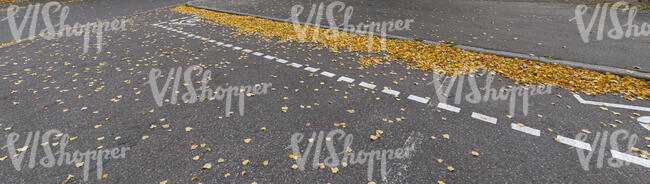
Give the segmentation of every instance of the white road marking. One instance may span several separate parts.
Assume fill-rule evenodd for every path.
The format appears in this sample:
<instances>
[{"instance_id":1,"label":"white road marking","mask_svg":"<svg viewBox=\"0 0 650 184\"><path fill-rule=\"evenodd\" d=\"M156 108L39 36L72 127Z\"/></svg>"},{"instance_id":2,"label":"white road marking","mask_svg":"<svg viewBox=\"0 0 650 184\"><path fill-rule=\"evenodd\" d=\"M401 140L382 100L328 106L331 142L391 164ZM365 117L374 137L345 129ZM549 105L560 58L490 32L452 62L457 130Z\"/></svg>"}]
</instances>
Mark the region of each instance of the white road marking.
<instances>
[{"instance_id":1,"label":"white road marking","mask_svg":"<svg viewBox=\"0 0 650 184\"><path fill-rule=\"evenodd\" d=\"M445 103L439 103L437 106L437 108L439 108L454 112L459 113L461 109L457 107L449 105Z\"/></svg>"},{"instance_id":2,"label":"white road marking","mask_svg":"<svg viewBox=\"0 0 650 184\"><path fill-rule=\"evenodd\" d=\"M219 45L223 45L225 43L221 42L218 42L215 44Z\"/></svg>"},{"instance_id":3,"label":"white road marking","mask_svg":"<svg viewBox=\"0 0 650 184\"><path fill-rule=\"evenodd\" d=\"M287 60L281 59L277 59L276 61L280 63L284 63L282 64L289 62Z\"/></svg>"},{"instance_id":4,"label":"white road marking","mask_svg":"<svg viewBox=\"0 0 650 184\"><path fill-rule=\"evenodd\" d=\"M368 89L373 89L377 86L376 85L364 82L361 82L359 85L363 87L370 88Z\"/></svg>"},{"instance_id":5,"label":"white road marking","mask_svg":"<svg viewBox=\"0 0 650 184\"><path fill-rule=\"evenodd\" d=\"M260 56L265 55L262 53L258 52L254 52L253 55Z\"/></svg>"},{"instance_id":6,"label":"white road marking","mask_svg":"<svg viewBox=\"0 0 650 184\"><path fill-rule=\"evenodd\" d=\"M571 146L585 150L592 151L592 148L590 144L584 142L569 138L558 135L557 138L558 142Z\"/></svg>"},{"instance_id":7,"label":"white road marking","mask_svg":"<svg viewBox=\"0 0 650 184\"><path fill-rule=\"evenodd\" d=\"M355 79L350 78L343 76L340 77L336 80L339 81L346 81L344 82L350 83L354 82Z\"/></svg>"},{"instance_id":8,"label":"white road marking","mask_svg":"<svg viewBox=\"0 0 650 184\"><path fill-rule=\"evenodd\" d=\"M267 59L271 60L275 58L274 56L266 55L265 54L264 58Z\"/></svg>"},{"instance_id":9,"label":"white road marking","mask_svg":"<svg viewBox=\"0 0 650 184\"><path fill-rule=\"evenodd\" d=\"M399 91L388 89L383 89L382 92L387 94L392 95L396 97L398 97L400 93Z\"/></svg>"},{"instance_id":10,"label":"white road marking","mask_svg":"<svg viewBox=\"0 0 650 184\"><path fill-rule=\"evenodd\" d=\"M228 47L232 47L234 45L230 44L226 44L223 46Z\"/></svg>"},{"instance_id":11,"label":"white road marking","mask_svg":"<svg viewBox=\"0 0 650 184\"><path fill-rule=\"evenodd\" d=\"M525 126L522 127L515 123L511 123L511 128L515 130L523 132L529 134L537 136L540 136L541 133L540 130L532 128Z\"/></svg>"},{"instance_id":12,"label":"white road marking","mask_svg":"<svg viewBox=\"0 0 650 184\"><path fill-rule=\"evenodd\" d=\"M242 48L237 46L232 48L235 50L241 50Z\"/></svg>"},{"instance_id":13,"label":"white road marking","mask_svg":"<svg viewBox=\"0 0 650 184\"><path fill-rule=\"evenodd\" d=\"M637 118L637 121L644 123L650 123L650 116L644 116Z\"/></svg>"},{"instance_id":14,"label":"white road marking","mask_svg":"<svg viewBox=\"0 0 650 184\"><path fill-rule=\"evenodd\" d=\"M487 116L479 113L473 112L472 111L471 117L476 119L480 120L494 124L498 123L497 122L497 119L493 117Z\"/></svg>"},{"instance_id":15,"label":"white road marking","mask_svg":"<svg viewBox=\"0 0 650 184\"><path fill-rule=\"evenodd\" d=\"M417 96L413 95L409 95L407 98L407 99L415 101L426 104L427 102L428 104L429 99L424 98Z\"/></svg>"},{"instance_id":16,"label":"white road marking","mask_svg":"<svg viewBox=\"0 0 650 184\"><path fill-rule=\"evenodd\" d=\"M646 168L650 168L650 160L645 159L635 156L620 152L612 149L613 150L610 150L612 157L617 159L622 160L646 167Z\"/></svg>"},{"instance_id":17,"label":"white road marking","mask_svg":"<svg viewBox=\"0 0 650 184\"><path fill-rule=\"evenodd\" d=\"M297 63L293 63L289 64L289 65L295 68L299 68L303 66L302 65Z\"/></svg>"},{"instance_id":18,"label":"white road marking","mask_svg":"<svg viewBox=\"0 0 650 184\"><path fill-rule=\"evenodd\" d=\"M208 40L208 42L212 43L216 42L216 40Z\"/></svg>"},{"instance_id":19,"label":"white road marking","mask_svg":"<svg viewBox=\"0 0 650 184\"><path fill-rule=\"evenodd\" d=\"M322 73L320 74L331 78L336 75L334 74L326 71L322 71L324 72L320 72Z\"/></svg>"},{"instance_id":20,"label":"white road marking","mask_svg":"<svg viewBox=\"0 0 650 184\"><path fill-rule=\"evenodd\" d=\"M310 67L306 67L305 70L312 72L315 72L319 70L320 69Z\"/></svg>"},{"instance_id":21,"label":"white road marking","mask_svg":"<svg viewBox=\"0 0 650 184\"><path fill-rule=\"evenodd\" d=\"M186 36L192 37L195 36L194 34L190 34Z\"/></svg>"},{"instance_id":22,"label":"white road marking","mask_svg":"<svg viewBox=\"0 0 650 184\"><path fill-rule=\"evenodd\" d=\"M248 53L252 52L253 51L249 49L245 49L241 51Z\"/></svg>"},{"instance_id":23,"label":"white road marking","mask_svg":"<svg viewBox=\"0 0 650 184\"><path fill-rule=\"evenodd\" d=\"M629 105L618 104L602 102L590 101L582 99L579 95L575 94L572 95L582 104L594 105L605 106L619 108L635 110L641 111L645 111L650 112L650 108L646 107L635 106Z\"/></svg>"},{"instance_id":24,"label":"white road marking","mask_svg":"<svg viewBox=\"0 0 650 184\"><path fill-rule=\"evenodd\" d=\"M639 123L642 127L648 130L650 130L650 124L647 124Z\"/></svg>"}]
</instances>

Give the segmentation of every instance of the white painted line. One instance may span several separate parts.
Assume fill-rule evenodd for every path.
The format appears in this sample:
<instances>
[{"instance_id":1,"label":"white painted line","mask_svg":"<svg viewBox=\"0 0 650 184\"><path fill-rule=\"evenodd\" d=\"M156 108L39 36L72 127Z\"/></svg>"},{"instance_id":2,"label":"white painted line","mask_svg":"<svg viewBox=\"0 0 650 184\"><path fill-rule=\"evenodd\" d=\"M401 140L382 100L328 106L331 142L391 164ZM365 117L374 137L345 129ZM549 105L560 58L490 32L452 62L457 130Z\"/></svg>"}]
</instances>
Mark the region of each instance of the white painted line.
<instances>
[{"instance_id":1,"label":"white painted line","mask_svg":"<svg viewBox=\"0 0 650 184\"><path fill-rule=\"evenodd\" d=\"M457 107L449 105L445 103L439 103L437 106L437 108L439 108L454 112L459 113L461 109Z\"/></svg>"},{"instance_id":2,"label":"white painted line","mask_svg":"<svg viewBox=\"0 0 650 184\"><path fill-rule=\"evenodd\" d=\"M336 75L334 73L326 72L328 71L324 71L319 74L329 77L330 78L331 78Z\"/></svg>"},{"instance_id":3,"label":"white painted line","mask_svg":"<svg viewBox=\"0 0 650 184\"><path fill-rule=\"evenodd\" d=\"M637 118L637 121L644 123L650 123L650 116L644 116Z\"/></svg>"},{"instance_id":4,"label":"white painted line","mask_svg":"<svg viewBox=\"0 0 650 184\"><path fill-rule=\"evenodd\" d=\"M612 149L613 150L610 150L612 157L617 159L643 166L647 168L650 168L650 160L645 159L635 156L620 152Z\"/></svg>"},{"instance_id":5,"label":"white painted line","mask_svg":"<svg viewBox=\"0 0 650 184\"><path fill-rule=\"evenodd\" d=\"M418 96L412 95L410 95L406 98L408 99L422 103L426 104L427 102L428 104L429 99L423 98Z\"/></svg>"},{"instance_id":6,"label":"white painted line","mask_svg":"<svg viewBox=\"0 0 650 184\"><path fill-rule=\"evenodd\" d=\"M274 56L266 55L263 57L266 59L273 60L275 57Z\"/></svg>"},{"instance_id":7,"label":"white painted line","mask_svg":"<svg viewBox=\"0 0 650 184\"><path fill-rule=\"evenodd\" d=\"M252 52L253 51L249 49L245 49L241 51L248 53Z\"/></svg>"},{"instance_id":8,"label":"white painted line","mask_svg":"<svg viewBox=\"0 0 650 184\"><path fill-rule=\"evenodd\" d=\"M280 63L284 63L282 64L289 62L287 60L281 59L277 59L276 61Z\"/></svg>"},{"instance_id":9,"label":"white painted line","mask_svg":"<svg viewBox=\"0 0 650 184\"><path fill-rule=\"evenodd\" d=\"M605 106L619 108L635 110L642 111L650 112L650 108L646 107L635 106L629 105L618 104L602 102L590 101L582 99L579 95L575 94L572 95L582 104L594 105Z\"/></svg>"},{"instance_id":10,"label":"white painted line","mask_svg":"<svg viewBox=\"0 0 650 184\"><path fill-rule=\"evenodd\" d=\"M207 38L202 37L201 39L205 41L209 39Z\"/></svg>"},{"instance_id":11,"label":"white painted line","mask_svg":"<svg viewBox=\"0 0 650 184\"><path fill-rule=\"evenodd\" d=\"M230 44L226 44L223 46L228 47L232 47L234 45Z\"/></svg>"},{"instance_id":12,"label":"white painted line","mask_svg":"<svg viewBox=\"0 0 650 184\"><path fill-rule=\"evenodd\" d=\"M398 97L400 93L401 92L389 89L383 89L382 92L387 94L392 95L396 97Z\"/></svg>"},{"instance_id":13,"label":"white painted line","mask_svg":"<svg viewBox=\"0 0 650 184\"><path fill-rule=\"evenodd\" d=\"M221 42L218 42L215 44L219 45L223 45L225 43Z\"/></svg>"},{"instance_id":14,"label":"white painted line","mask_svg":"<svg viewBox=\"0 0 650 184\"><path fill-rule=\"evenodd\" d=\"M320 69L310 67L306 67L305 70L312 72L315 72L319 70Z\"/></svg>"},{"instance_id":15,"label":"white painted line","mask_svg":"<svg viewBox=\"0 0 650 184\"><path fill-rule=\"evenodd\" d=\"M208 42L212 43L216 42L216 40L208 40Z\"/></svg>"},{"instance_id":16,"label":"white painted line","mask_svg":"<svg viewBox=\"0 0 650 184\"><path fill-rule=\"evenodd\" d=\"M243 48L239 47L235 46L237 47L233 47L234 50L241 50Z\"/></svg>"},{"instance_id":17,"label":"white painted line","mask_svg":"<svg viewBox=\"0 0 650 184\"><path fill-rule=\"evenodd\" d=\"M181 32L181 34L186 35L189 33L183 32Z\"/></svg>"},{"instance_id":18,"label":"white painted line","mask_svg":"<svg viewBox=\"0 0 650 184\"><path fill-rule=\"evenodd\" d=\"M494 124L496 124L497 123L497 119L493 117L487 116L479 113L473 112L472 111L471 117L477 119Z\"/></svg>"},{"instance_id":19,"label":"white painted line","mask_svg":"<svg viewBox=\"0 0 650 184\"><path fill-rule=\"evenodd\" d=\"M346 81L344 82L350 83L354 82L355 79L350 78L343 76L340 77L336 80L339 81Z\"/></svg>"},{"instance_id":20,"label":"white painted line","mask_svg":"<svg viewBox=\"0 0 650 184\"><path fill-rule=\"evenodd\" d=\"M540 130L532 128L525 126L519 126L519 125L515 123L511 123L511 128L515 130L519 131L536 136L540 136L541 132Z\"/></svg>"},{"instance_id":21,"label":"white painted line","mask_svg":"<svg viewBox=\"0 0 650 184\"><path fill-rule=\"evenodd\" d=\"M289 65L295 68L299 68L303 66L302 65L297 63L293 63L289 64Z\"/></svg>"},{"instance_id":22,"label":"white painted line","mask_svg":"<svg viewBox=\"0 0 650 184\"><path fill-rule=\"evenodd\" d=\"M194 34L190 34L186 36L192 37L196 36Z\"/></svg>"},{"instance_id":23,"label":"white painted line","mask_svg":"<svg viewBox=\"0 0 650 184\"><path fill-rule=\"evenodd\" d=\"M253 55L257 56L261 56L265 54L258 52L254 52Z\"/></svg>"},{"instance_id":24,"label":"white painted line","mask_svg":"<svg viewBox=\"0 0 650 184\"><path fill-rule=\"evenodd\" d=\"M650 130L650 124L647 124L639 123L642 127L648 130Z\"/></svg>"},{"instance_id":25,"label":"white painted line","mask_svg":"<svg viewBox=\"0 0 650 184\"><path fill-rule=\"evenodd\" d=\"M592 148L590 144L584 142L569 138L558 135L557 138L557 140L561 143L574 147L579 148L585 150L592 151Z\"/></svg>"},{"instance_id":26,"label":"white painted line","mask_svg":"<svg viewBox=\"0 0 650 184\"><path fill-rule=\"evenodd\" d=\"M361 82L359 85L363 87L370 88L368 89L373 89L377 86L376 85L364 82Z\"/></svg>"}]
</instances>

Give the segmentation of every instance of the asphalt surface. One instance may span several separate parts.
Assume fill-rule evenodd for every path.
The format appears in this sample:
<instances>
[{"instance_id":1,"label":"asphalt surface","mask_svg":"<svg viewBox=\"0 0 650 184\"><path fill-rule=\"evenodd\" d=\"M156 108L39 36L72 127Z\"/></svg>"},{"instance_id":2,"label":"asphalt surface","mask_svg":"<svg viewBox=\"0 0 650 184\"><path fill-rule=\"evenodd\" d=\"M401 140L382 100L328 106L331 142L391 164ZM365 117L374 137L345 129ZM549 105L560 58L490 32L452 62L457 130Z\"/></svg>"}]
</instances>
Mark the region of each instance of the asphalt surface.
<instances>
[{"instance_id":1,"label":"asphalt surface","mask_svg":"<svg viewBox=\"0 0 650 184\"><path fill-rule=\"evenodd\" d=\"M524 54L598 65L614 67L648 73L650 69L648 49L650 41L649 36L632 37L620 39L610 39L606 34L613 26L611 16L604 19L604 39L597 40L598 23L590 31L589 42L585 43L581 38L578 27L574 19L576 6L587 1L564 1L552 2L461 0L456 1L438 0L419 0L399 1L382 0L378 1L344 1L345 8L352 7L354 12L348 22L352 24L412 19L414 25L407 30L398 30L387 33L408 38L436 41L448 41L463 45ZM323 3L325 8L336 1L331 1L273 0L269 1L249 0L232 1L228 0L216 0L212 1L195 1L199 5L220 9L284 19L291 18L291 8L297 5L304 7L299 20L303 22L307 20L312 5ZM650 14L646 11L640 11L635 16L633 23L639 25L650 22ZM582 16L586 27L592 16L594 11L593 6ZM623 24L627 22L628 12L618 12L618 20ZM336 14L336 24L340 25L344 22L343 12ZM320 24L329 25L325 16ZM308 23L316 24L315 19ZM600 21L600 15L596 22Z\"/></svg>"},{"instance_id":2,"label":"asphalt surface","mask_svg":"<svg viewBox=\"0 0 650 184\"><path fill-rule=\"evenodd\" d=\"M68 3L75 21L84 22L98 19L132 18L134 23L125 30L105 32L103 50L99 53L82 53L83 37L64 37L52 40L36 39L1 48L0 71L0 114L0 145L4 146L11 132L21 134L15 148L22 147L29 132L45 132L54 128L70 135L66 152L128 147L125 158L103 160L103 179L97 179L97 163L90 162L88 180L84 180L83 166L77 167L73 164L49 167L36 163L34 169L27 166L31 156L26 153L19 171L8 157L0 161L0 179L5 183L198 183L368 183L368 162L337 166L337 172L328 167L321 169L312 167L317 138L306 161L304 170L291 168L297 162L291 146L292 135L302 133L304 138L299 145L300 152L305 152L312 134L340 129L354 138L350 147L353 151L394 150L414 145L408 158L390 159L386 161L386 174L382 176L380 161L375 160L371 181L378 183L568 183L648 183L648 166L633 163L618 168L608 165L613 147L626 153L629 147L627 138L637 135L635 147L648 152L650 131L638 123L639 116L648 116L648 111L583 104L565 89L552 87L549 94L530 95L528 114L524 115L521 97L517 97L514 115L509 116L509 100L494 100L473 104L466 101L455 102L458 80L451 84L451 78L439 77L443 87L451 86L447 104L460 108L459 113L435 107L441 102L431 82L437 78L433 73L406 69L404 65L394 64L363 68L357 62L359 53L342 52L334 53L310 43L280 42L242 33L234 29L169 10L185 2L171 1L86 1ZM177 105L166 102L158 106L149 83L151 69L160 69L163 75L157 81L159 90L172 69L180 67L183 71L193 65L198 65L212 73L208 85L212 88L270 83L267 93L246 96L244 105L239 103L239 97L233 97L230 113L226 112L226 100L210 100L184 104L182 96L187 90L180 85ZM558 136L574 139L579 133L585 133L593 154L583 166L580 159L589 152L555 141ZM586 100L645 107L650 107L646 100L628 101L614 95L590 96L579 94ZM492 88L517 85L501 76L490 76L488 72L475 75L478 87L484 89L487 77L495 77ZM540 130L537 136L513 129L512 123L520 123L531 129ZM463 76L462 97L472 91L469 78ZM332 139L337 153L345 150L343 140L337 136ZM612 141L609 137L601 144L605 131L609 136L616 131L629 133L627 137L620 135ZM326 140L322 140L321 164L330 153L326 148ZM397 98L383 92L384 86L400 92ZM37 146L37 161L46 156L41 147ZM3 148L0 157L10 156L7 148ZM202 77L192 74L192 82L200 81ZM483 114L485 119L471 117L473 113ZM417 99L410 95L430 98L425 102ZM384 132L375 140L371 139L378 131ZM170 89L163 98L172 100ZM53 138L48 143L61 142L60 138ZM3 33L4 38L11 38L11 33ZM35 149L30 143L27 153ZM245 113L238 112L241 104ZM487 122L496 117L496 123ZM183 75L180 83L186 83Z\"/></svg>"}]
</instances>

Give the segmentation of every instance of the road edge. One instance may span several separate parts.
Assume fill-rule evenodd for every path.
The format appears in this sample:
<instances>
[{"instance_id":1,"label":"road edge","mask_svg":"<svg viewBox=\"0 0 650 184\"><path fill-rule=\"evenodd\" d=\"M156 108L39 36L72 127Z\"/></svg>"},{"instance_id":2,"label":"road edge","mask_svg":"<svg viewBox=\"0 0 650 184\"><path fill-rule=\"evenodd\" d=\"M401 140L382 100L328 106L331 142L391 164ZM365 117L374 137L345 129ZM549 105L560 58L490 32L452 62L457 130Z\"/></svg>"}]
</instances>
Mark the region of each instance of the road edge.
<instances>
[{"instance_id":1,"label":"road edge","mask_svg":"<svg viewBox=\"0 0 650 184\"><path fill-rule=\"evenodd\" d=\"M650 80L650 73L641 72L608 66L582 63L568 60L553 60L543 57L526 55L526 54L495 50L470 46L462 45L459 44L452 47L456 48L486 54L491 54L504 57L524 59L541 62L543 63L556 64L566 66L591 70L604 73L615 74L621 76L628 76L641 79ZM218 9L195 4L195 2L202 0L195 0L193 1L189 1L185 4L190 7L237 15L248 16L282 22L295 23L286 19L282 19L260 15L246 13L234 11ZM352 32L336 28L332 28L326 25L317 25L321 28L330 29L356 34L368 34L365 32L358 31ZM386 34L385 38L416 41L414 39L395 35ZM421 42L428 44L439 45L440 43L434 41L424 40ZM303 25L314 26L316 25L301 23Z\"/></svg>"}]
</instances>

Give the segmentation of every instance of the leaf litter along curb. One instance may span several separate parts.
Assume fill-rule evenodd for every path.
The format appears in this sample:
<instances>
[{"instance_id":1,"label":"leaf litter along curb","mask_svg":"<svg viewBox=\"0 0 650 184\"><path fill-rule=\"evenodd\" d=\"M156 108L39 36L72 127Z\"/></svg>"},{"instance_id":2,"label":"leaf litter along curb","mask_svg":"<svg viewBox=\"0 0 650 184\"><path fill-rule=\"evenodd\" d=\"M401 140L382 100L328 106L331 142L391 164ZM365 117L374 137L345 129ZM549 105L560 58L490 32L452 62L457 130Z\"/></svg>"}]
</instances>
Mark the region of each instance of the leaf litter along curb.
<instances>
[{"instance_id":1,"label":"leaf litter along curb","mask_svg":"<svg viewBox=\"0 0 650 184\"><path fill-rule=\"evenodd\" d=\"M384 61L407 62L406 68L434 72L441 72L450 76L475 72L481 69L494 72L512 80L517 84L534 85L534 84L553 85L575 92L580 91L588 95L601 95L614 93L628 100L642 99L646 100L650 99L650 82L628 76L622 77L610 74L604 74L589 70L514 58L507 58L499 56L468 51L451 47L445 44L433 45L407 40L385 39L374 36L369 40L367 35L359 35L333 30L301 25L306 30L303 37L299 37L300 33L295 30L294 23L280 22L259 18L221 13L182 5L172 9L172 11L196 15L215 22L209 22L237 28L245 34L254 35L261 35L267 38L277 38L282 41L307 42L317 43L333 52L344 50L352 52L383 53L383 57L362 57L359 63L365 66L380 64ZM312 37L316 31L320 33L316 38ZM386 45L383 50L381 46L382 42ZM328 37L333 34L338 36Z\"/></svg>"}]
</instances>

